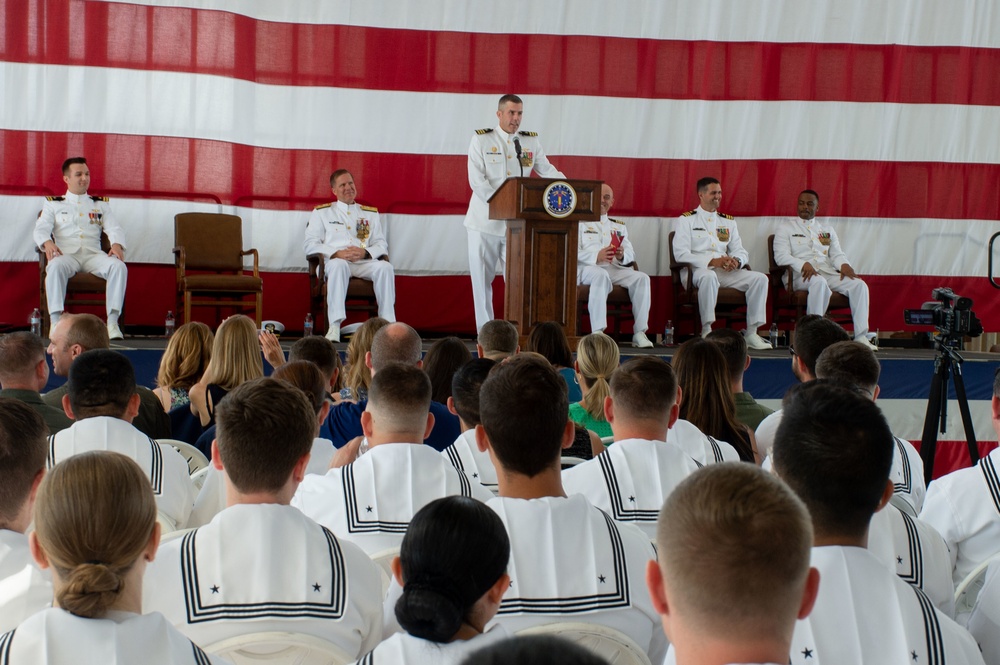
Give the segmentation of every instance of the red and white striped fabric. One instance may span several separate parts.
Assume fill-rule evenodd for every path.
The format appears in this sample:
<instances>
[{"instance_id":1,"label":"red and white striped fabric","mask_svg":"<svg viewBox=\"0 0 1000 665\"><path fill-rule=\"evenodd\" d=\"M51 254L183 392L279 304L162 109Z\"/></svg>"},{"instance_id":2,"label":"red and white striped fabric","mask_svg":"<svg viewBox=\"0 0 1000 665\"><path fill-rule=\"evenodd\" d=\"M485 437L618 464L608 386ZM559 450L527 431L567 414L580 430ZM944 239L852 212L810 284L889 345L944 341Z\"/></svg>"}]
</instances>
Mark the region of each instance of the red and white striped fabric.
<instances>
[{"instance_id":1,"label":"red and white striped fabric","mask_svg":"<svg viewBox=\"0 0 1000 665\"><path fill-rule=\"evenodd\" d=\"M311 205L331 199L327 177L335 167L351 168L362 200L381 209L400 290L399 316L423 329L472 330L473 320L462 217L469 197L465 153L474 128L495 126L496 99L512 91L525 98L524 129L538 131L553 162L571 177L604 179L616 189L616 215L629 221L641 267L660 277L654 284L653 327L668 317L666 236L676 215L697 205L693 183L703 175L716 175L724 186L723 210L737 216L755 268L766 266L766 236L794 211L798 191L809 186L821 193L821 215L831 218L855 267L872 287L872 329L901 330L903 308L919 306L938 285L973 297L988 330L1000 330L1000 314L986 280L987 240L1000 226L1000 5L984 0L954 5L926 0L845 0L670 3L644 0L616 5L590 0L496 3L323 0L138 0L132 1L0 0L0 79L4 90L0 123L0 216L8 232L0 235L0 276L6 279L0 319L19 322L35 302L37 281L29 230L43 195L64 193L58 166L67 155L85 154L94 173L92 192L111 195L116 213L130 231L129 321L157 322L171 305L172 216L189 209L234 211L245 219L245 243L259 248L266 275L265 317L298 322L308 306L301 238Z\"/></svg>"}]
</instances>

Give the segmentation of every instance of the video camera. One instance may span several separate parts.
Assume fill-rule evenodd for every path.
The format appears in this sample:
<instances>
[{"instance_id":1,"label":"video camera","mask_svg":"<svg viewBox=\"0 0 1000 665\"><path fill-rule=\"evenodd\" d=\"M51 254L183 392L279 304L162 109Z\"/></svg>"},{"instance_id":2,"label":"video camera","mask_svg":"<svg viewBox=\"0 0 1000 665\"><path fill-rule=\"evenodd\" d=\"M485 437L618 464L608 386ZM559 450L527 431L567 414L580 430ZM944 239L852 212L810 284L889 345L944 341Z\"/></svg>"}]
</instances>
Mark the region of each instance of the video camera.
<instances>
[{"instance_id":1,"label":"video camera","mask_svg":"<svg viewBox=\"0 0 1000 665\"><path fill-rule=\"evenodd\" d=\"M939 333L948 337L956 338L965 336L976 337L982 334L984 330L981 322L972 310L973 299L959 296L950 288L943 287L932 290L933 301L925 302L920 309L904 309L904 322L909 325L917 325L934 326Z\"/></svg>"}]
</instances>

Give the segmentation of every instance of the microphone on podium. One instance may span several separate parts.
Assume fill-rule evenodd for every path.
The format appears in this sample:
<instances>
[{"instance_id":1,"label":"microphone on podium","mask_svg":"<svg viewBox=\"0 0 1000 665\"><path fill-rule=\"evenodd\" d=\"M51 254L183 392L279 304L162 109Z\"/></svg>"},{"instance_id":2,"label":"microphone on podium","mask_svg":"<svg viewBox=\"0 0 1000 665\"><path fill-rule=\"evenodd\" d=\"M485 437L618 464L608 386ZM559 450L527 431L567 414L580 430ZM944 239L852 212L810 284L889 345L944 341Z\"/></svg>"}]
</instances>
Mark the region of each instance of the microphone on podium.
<instances>
[{"instance_id":1,"label":"microphone on podium","mask_svg":"<svg viewBox=\"0 0 1000 665\"><path fill-rule=\"evenodd\" d=\"M521 160L522 150L520 142L516 135L513 137L513 141L518 162L520 170L521 177L523 177L523 164Z\"/></svg>"}]
</instances>

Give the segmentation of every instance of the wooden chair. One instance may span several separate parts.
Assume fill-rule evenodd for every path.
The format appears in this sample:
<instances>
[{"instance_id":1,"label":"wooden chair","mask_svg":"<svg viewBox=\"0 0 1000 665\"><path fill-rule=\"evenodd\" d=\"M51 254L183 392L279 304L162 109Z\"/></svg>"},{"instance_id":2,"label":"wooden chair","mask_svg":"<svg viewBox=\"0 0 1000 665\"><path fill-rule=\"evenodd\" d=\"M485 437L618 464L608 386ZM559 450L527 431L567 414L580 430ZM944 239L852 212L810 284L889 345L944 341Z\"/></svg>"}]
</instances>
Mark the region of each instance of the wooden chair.
<instances>
[{"instance_id":1,"label":"wooden chair","mask_svg":"<svg viewBox=\"0 0 1000 665\"><path fill-rule=\"evenodd\" d=\"M226 214L196 212L175 214L175 245L174 250L176 271L177 310L184 313L182 322L190 322L192 306L209 306L215 308L218 323L220 308L253 309L257 327L262 324L262 280L259 273L259 255L256 249L243 250L242 221L240 217ZM253 257L252 275L244 274L243 257L248 255ZM254 300L246 300L246 296L252 296Z\"/></svg>"},{"instance_id":2,"label":"wooden chair","mask_svg":"<svg viewBox=\"0 0 1000 665\"><path fill-rule=\"evenodd\" d=\"M612 336L621 334L621 320L625 318L634 319L630 297L626 288L618 285L614 285L607 299L607 316L611 321L610 331ZM588 308L590 292L590 285L581 285L577 284L577 316L576 329L578 335L584 335L583 320L585 315L589 316ZM638 271L637 262L624 265Z\"/></svg>"},{"instance_id":3,"label":"wooden chair","mask_svg":"<svg viewBox=\"0 0 1000 665\"><path fill-rule=\"evenodd\" d=\"M325 272L325 255L316 253L307 256L310 288L310 309L313 316L316 331L324 331L329 324L326 320L327 312L327 286ZM345 306L346 312L366 312L366 318L377 316L379 308L372 281L356 277L351 277L348 284ZM388 255L381 256L378 260L390 261Z\"/></svg>"},{"instance_id":4,"label":"wooden chair","mask_svg":"<svg viewBox=\"0 0 1000 665\"><path fill-rule=\"evenodd\" d=\"M673 248L674 232L669 233L668 242L673 298L673 321L675 329L675 338L682 322L686 320L692 321L693 334L699 334L701 327L700 312L698 302L698 289L693 286L693 272L689 264L677 262ZM731 327L732 323L746 320L746 298L745 293L734 288L720 287L716 307L716 320L722 320L727 327ZM750 265L746 264L743 269L750 270ZM686 277L681 273L687 268Z\"/></svg>"},{"instance_id":5,"label":"wooden chair","mask_svg":"<svg viewBox=\"0 0 1000 665\"><path fill-rule=\"evenodd\" d=\"M66 293L64 302L67 312L71 306L99 306L104 307L106 303L106 280L95 275L85 272L79 272L68 280L66 287ZM45 251L36 247L36 252L39 257L39 295L40 311L42 315L42 334L47 336L50 332L50 318L45 285L46 272L48 263ZM101 236L101 248L106 254L110 249L111 245L107 235L102 231Z\"/></svg>"},{"instance_id":6,"label":"wooden chair","mask_svg":"<svg viewBox=\"0 0 1000 665\"><path fill-rule=\"evenodd\" d=\"M774 255L774 234L768 236L767 244L768 249L771 320L783 328L782 323L788 322L790 330L806 312L808 293L805 289L794 291L784 286L793 284L794 271L791 266L780 266L776 263ZM849 299L845 295L833 292L826 315L841 324L852 322Z\"/></svg>"}]
</instances>

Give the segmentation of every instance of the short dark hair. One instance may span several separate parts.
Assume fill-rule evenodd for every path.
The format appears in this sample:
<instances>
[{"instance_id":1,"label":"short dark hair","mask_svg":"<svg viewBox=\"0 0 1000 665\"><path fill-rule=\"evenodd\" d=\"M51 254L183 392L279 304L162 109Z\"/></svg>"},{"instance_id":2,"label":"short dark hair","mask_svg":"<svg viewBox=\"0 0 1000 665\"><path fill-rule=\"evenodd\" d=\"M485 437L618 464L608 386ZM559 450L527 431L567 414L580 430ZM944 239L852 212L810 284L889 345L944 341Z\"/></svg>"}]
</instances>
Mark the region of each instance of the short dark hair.
<instances>
[{"instance_id":1,"label":"short dark hair","mask_svg":"<svg viewBox=\"0 0 1000 665\"><path fill-rule=\"evenodd\" d=\"M288 360L293 361L303 360L311 362L317 366L324 376L332 376L335 370L341 367L339 354L331 341L322 336L316 335L311 335L298 340L290 346Z\"/></svg>"},{"instance_id":2,"label":"short dark hair","mask_svg":"<svg viewBox=\"0 0 1000 665\"><path fill-rule=\"evenodd\" d=\"M794 335L794 347L795 355L799 357L810 373L815 376L816 362L823 350L837 342L850 340L850 336L839 324L823 316L807 314L798 320L795 327Z\"/></svg>"},{"instance_id":3,"label":"short dark hair","mask_svg":"<svg viewBox=\"0 0 1000 665\"><path fill-rule=\"evenodd\" d=\"M562 665L607 665L607 661L582 646L564 638L551 635L516 635L474 651L463 660L461 665L549 665L556 662Z\"/></svg>"},{"instance_id":4,"label":"short dark hair","mask_svg":"<svg viewBox=\"0 0 1000 665\"><path fill-rule=\"evenodd\" d=\"M22 377L34 370L40 361L45 359L45 345L40 337L28 331L17 331L0 336L0 382L6 383L12 379Z\"/></svg>"},{"instance_id":5,"label":"short dark hair","mask_svg":"<svg viewBox=\"0 0 1000 665\"><path fill-rule=\"evenodd\" d=\"M616 416L620 414L631 418L666 420L676 400L678 382L671 365L660 358L652 356L638 356L625 362L612 374L610 382L610 393L614 406Z\"/></svg>"},{"instance_id":6,"label":"short dark hair","mask_svg":"<svg viewBox=\"0 0 1000 665\"><path fill-rule=\"evenodd\" d=\"M785 396L781 421L775 436L772 452L773 465L778 474L808 506L817 534L858 537L865 534L886 488L892 463L894 444L893 436L879 406L846 386L825 379L795 385Z\"/></svg>"},{"instance_id":7,"label":"short dark hair","mask_svg":"<svg viewBox=\"0 0 1000 665\"><path fill-rule=\"evenodd\" d=\"M84 351L98 349L110 349L110 340L106 325L98 316L88 313L81 314L64 314L62 319L68 319L69 326L66 332L66 342L67 346L80 345Z\"/></svg>"},{"instance_id":8,"label":"short dark hair","mask_svg":"<svg viewBox=\"0 0 1000 665\"><path fill-rule=\"evenodd\" d=\"M332 189L336 180L341 176L345 174L354 175L346 169L339 169L334 171L331 175L329 181Z\"/></svg>"},{"instance_id":9,"label":"short dark hair","mask_svg":"<svg viewBox=\"0 0 1000 665\"><path fill-rule=\"evenodd\" d=\"M121 417L125 412L131 398L136 392L134 368L128 358L117 352L106 349L92 349L82 353L73 361L68 373L67 392L73 413L76 420L99 416Z\"/></svg>"},{"instance_id":10,"label":"short dark hair","mask_svg":"<svg viewBox=\"0 0 1000 665\"><path fill-rule=\"evenodd\" d=\"M316 415L304 392L287 382L269 377L260 377L243 383L227 394L216 406L216 440L220 456L227 475L234 486L242 493L278 491L286 484L297 462L311 451L316 427Z\"/></svg>"},{"instance_id":11,"label":"short dark hair","mask_svg":"<svg viewBox=\"0 0 1000 665\"><path fill-rule=\"evenodd\" d=\"M506 356L512 355L517 350L519 339L517 330L510 322L500 319L495 319L486 322L480 330L477 336L477 343L482 347L485 354L497 353Z\"/></svg>"},{"instance_id":12,"label":"short dark hair","mask_svg":"<svg viewBox=\"0 0 1000 665\"><path fill-rule=\"evenodd\" d=\"M699 193L707 188L710 184L721 184L719 180L713 177L703 177L698 180L696 184L696 191Z\"/></svg>"},{"instance_id":13,"label":"short dark hair","mask_svg":"<svg viewBox=\"0 0 1000 665\"><path fill-rule=\"evenodd\" d=\"M543 356L555 367L564 367L571 368L573 364L572 353L563 327L558 322L552 321L538 323L533 327L528 336L526 348L527 352L535 352Z\"/></svg>"},{"instance_id":14,"label":"short dark hair","mask_svg":"<svg viewBox=\"0 0 1000 665\"><path fill-rule=\"evenodd\" d=\"M432 400L441 403L445 403L452 393L452 379L456 371L465 364L472 360L472 355L465 343L457 337L451 336L437 340L430 348L423 359L423 368L431 380L432 390Z\"/></svg>"},{"instance_id":15,"label":"short dark hair","mask_svg":"<svg viewBox=\"0 0 1000 665\"><path fill-rule=\"evenodd\" d=\"M399 554L404 582L402 595L395 604L395 615L401 627L411 635L438 643L448 642L460 628L476 603L506 572L510 554L510 541L503 522L496 512L479 501L468 497L451 496L430 502L414 515L403 538Z\"/></svg>"},{"instance_id":16,"label":"short dark hair","mask_svg":"<svg viewBox=\"0 0 1000 665\"><path fill-rule=\"evenodd\" d=\"M718 328L709 333L706 338L717 346L723 354L731 381L737 381L743 376L746 365L746 360L748 353L747 345L744 336L740 333L730 328Z\"/></svg>"},{"instance_id":17,"label":"short dark hair","mask_svg":"<svg viewBox=\"0 0 1000 665\"><path fill-rule=\"evenodd\" d=\"M393 363L401 363L414 366L421 360L422 352L422 341L418 333L411 327L405 323L395 322L380 328L373 337L371 348L371 357L372 369L376 372Z\"/></svg>"},{"instance_id":18,"label":"short dark hair","mask_svg":"<svg viewBox=\"0 0 1000 665\"><path fill-rule=\"evenodd\" d=\"M0 528L8 528L17 516L28 497L35 478L45 465L48 448L47 439L49 431L40 414L28 405L16 399L0 397Z\"/></svg>"},{"instance_id":19,"label":"short dark hair","mask_svg":"<svg viewBox=\"0 0 1000 665\"><path fill-rule=\"evenodd\" d=\"M378 371L372 378L372 382L369 388L366 410L377 414L377 424L392 426L397 431L407 431L425 425L430 406L432 389L430 380L425 372L411 364L393 363Z\"/></svg>"},{"instance_id":20,"label":"short dark hair","mask_svg":"<svg viewBox=\"0 0 1000 665\"><path fill-rule=\"evenodd\" d=\"M322 372L314 363L303 360L297 360L284 363L271 374L272 378L284 381L294 386L302 391L308 399L314 410L318 414L326 400L328 383Z\"/></svg>"},{"instance_id":21,"label":"short dark hair","mask_svg":"<svg viewBox=\"0 0 1000 665\"><path fill-rule=\"evenodd\" d=\"M806 189L802 191L801 191L799 195L800 197L804 194L809 194L813 196L817 199L818 202L819 198L819 194L815 191L811 189Z\"/></svg>"},{"instance_id":22,"label":"short dark hair","mask_svg":"<svg viewBox=\"0 0 1000 665\"><path fill-rule=\"evenodd\" d=\"M503 108L506 103L523 104L522 99L518 96L514 94L505 94L499 99L498 106L498 110Z\"/></svg>"},{"instance_id":23,"label":"short dark hair","mask_svg":"<svg viewBox=\"0 0 1000 665\"><path fill-rule=\"evenodd\" d=\"M62 171L63 175L68 175L71 165L80 164L86 165L88 163L84 157L70 157L63 162L62 167Z\"/></svg>"},{"instance_id":24,"label":"short dark hair","mask_svg":"<svg viewBox=\"0 0 1000 665\"><path fill-rule=\"evenodd\" d=\"M564 380L546 360L531 356L515 356L496 366L482 385L480 393L480 410L481 422L497 460L505 469L533 478L559 461L561 456L562 440L568 418L568 398Z\"/></svg>"},{"instance_id":25,"label":"short dark hair","mask_svg":"<svg viewBox=\"0 0 1000 665\"><path fill-rule=\"evenodd\" d=\"M488 358L476 358L462 366L455 374L452 379L452 397L454 408L462 422L470 428L481 424L480 409L480 391L483 383L496 364L496 362Z\"/></svg>"},{"instance_id":26,"label":"short dark hair","mask_svg":"<svg viewBox=\"0 0 1000 665\"><path fill-rule=\"evenodd\" d=\"M880 373L880 364L873 351L857 341L841 341L833 344L823 350L816 361L815 376L822 379L831 379L852 384L874 395L874 390L878 384Z\"/></svg>"}]
</instances>

